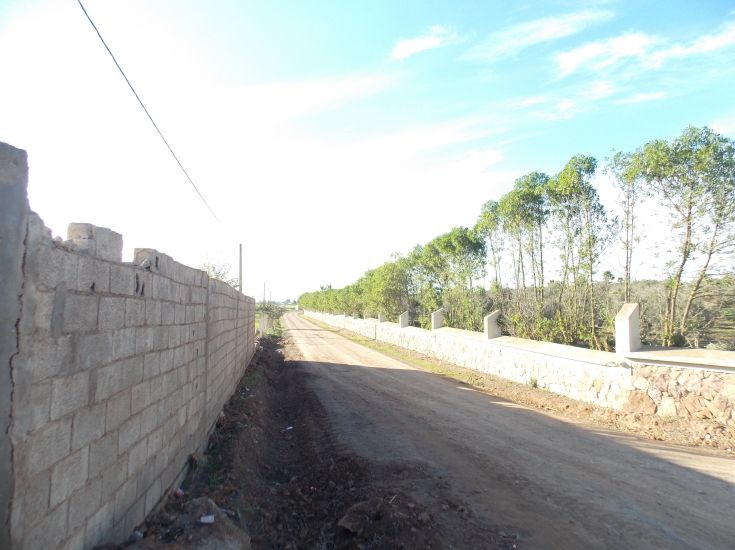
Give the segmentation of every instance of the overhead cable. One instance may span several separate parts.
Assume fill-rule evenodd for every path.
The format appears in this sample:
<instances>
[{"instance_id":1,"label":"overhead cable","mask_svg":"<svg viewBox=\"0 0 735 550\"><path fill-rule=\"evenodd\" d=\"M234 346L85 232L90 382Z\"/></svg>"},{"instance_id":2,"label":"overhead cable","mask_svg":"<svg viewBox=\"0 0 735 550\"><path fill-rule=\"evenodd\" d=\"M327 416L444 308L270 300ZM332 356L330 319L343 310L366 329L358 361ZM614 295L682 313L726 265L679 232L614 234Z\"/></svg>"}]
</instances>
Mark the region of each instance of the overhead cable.
<instances>
[{"instance_id":1,"label":"overhead cable","mask_svg":"<svg viewBox=\"0 0 735 550\"><path fill-rule=\"evenodd\" d=\"M140 105L183 173L197 194L214 218L221 224L223 224L202 194L184 167L172 148L141 99L128 78L112 52L85 8L81 0L77 0L84 14L91 25L121 74Z\"/></svg>"}]
</instances>

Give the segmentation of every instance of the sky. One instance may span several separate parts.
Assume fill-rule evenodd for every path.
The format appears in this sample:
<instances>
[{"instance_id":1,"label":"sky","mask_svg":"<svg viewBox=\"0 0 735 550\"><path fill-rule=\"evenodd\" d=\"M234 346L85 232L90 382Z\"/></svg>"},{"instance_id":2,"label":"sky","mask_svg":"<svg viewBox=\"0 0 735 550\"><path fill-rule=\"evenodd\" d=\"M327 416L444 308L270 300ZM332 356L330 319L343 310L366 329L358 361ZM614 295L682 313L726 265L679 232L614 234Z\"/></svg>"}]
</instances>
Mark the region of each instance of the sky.
<instances>
[{"instance_id":1,"label":"sky","mask_svg":"<svg viewBox=\"0 0 735 550\"><path fill-rule=\"evenodd\" d=\"M368 2L243 0L85 0L84 5L165 136L219 220L209 212L166 149L111 60L75 0L0 0L0 57L3 69L0 90L0 140L29 151L29 203L55 235L65 236L68 222L89 222L123 233L125 259L131 260L133 248L154 248L196 268L207 262L230 264L237 276L238 244L244 245L244 292L256 296L284 300L327 284L340 287L356 280L364 272L456 226L472 226L484 202L508 192L516 178L535 169L555 175L574 154L594 155L602 165L613 150L630 151L652 139L673 139L688 125L706 125L735 138L735 0L489 2L485 1L373 1ZM615 197L603 175L597 179L603 201L612 209Z\"/></svg>"}]
</instances>

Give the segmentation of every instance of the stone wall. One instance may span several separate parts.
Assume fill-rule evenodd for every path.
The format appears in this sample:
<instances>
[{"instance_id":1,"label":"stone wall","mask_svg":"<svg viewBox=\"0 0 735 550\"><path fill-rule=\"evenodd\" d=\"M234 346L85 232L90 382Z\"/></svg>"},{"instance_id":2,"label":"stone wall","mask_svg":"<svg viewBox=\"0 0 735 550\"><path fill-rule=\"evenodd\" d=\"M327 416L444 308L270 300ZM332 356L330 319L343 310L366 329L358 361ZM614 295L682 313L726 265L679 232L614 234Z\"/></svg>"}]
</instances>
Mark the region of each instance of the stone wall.
<instances>
[{"instance_id":1,"label":"stone wall","mask_svg":"<svg viewBox=\"0 0 735 550\"><path fill-rule=\"evenodd\" d=\"M518 382L532 384L547 390L589 403L618 410L697 419L707 419L725 426L735 426L735 352L717 352L709 362L707 354L689 358L685 369L679 366L684 360L668 351L633 354L618 354L505 336L488 339L486 334L443 327L431 331L389 322L307 311L305 315L321 322L446 361L456 365L495 375Z\"/></svg>"},{"instance_id":2,"label":"stone wall","mask_svg":"<svg viewBox=\"0 0 735 550\"><path fill-rule=\"evenodd\" d=\"M0 505L3 487L8 490L9 532L13 548L91 548L99 543L124 541L184 471L189 454L205 446L208 434L254 352L254 300L199 270L187 267L152 249L137 249L134 263L121 262L122 236L110 230L86 224L70 224L68 241L53 240L40 218L29 210L26 196L27 170L24 153L0 143L0 186L14 189L13 204L2 201L3 218L6 208L25 214L23 229L12 244L23 253L0 263L0 280L19 272L21 287L2 286L3 323L7 312L14 312L12 341L0 343L0 357L13 383L1 386L0 405L9 404L10 433L0 435L0 453L8 443L12 452L9 474L0 469ZM3 180L3 165L23 165ZM3 250L9 247L3 226Z\"/></svg>"}]
</instances>

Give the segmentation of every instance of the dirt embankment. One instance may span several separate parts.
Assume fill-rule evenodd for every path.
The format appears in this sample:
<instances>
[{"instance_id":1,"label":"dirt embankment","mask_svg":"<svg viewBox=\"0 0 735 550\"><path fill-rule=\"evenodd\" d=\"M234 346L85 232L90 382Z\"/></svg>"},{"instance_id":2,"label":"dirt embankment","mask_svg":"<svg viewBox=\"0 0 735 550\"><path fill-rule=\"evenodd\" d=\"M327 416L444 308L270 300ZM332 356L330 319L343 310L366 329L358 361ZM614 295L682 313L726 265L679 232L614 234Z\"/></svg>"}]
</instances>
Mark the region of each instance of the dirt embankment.
<instances>
[{"instance_id":1,"label":"dirt embankment","mask_svg":"<svg viewBox=\"0 0 735 550\"><path fill-rule=\"evenodd\" d=\"M193 458L193 469L182 485L183 495L170 497L166 505L140 528L144 538L135 543L135 549L160 548L247 548L247 539L232 534L232 524L249 534L251 547L257 549L340 548L516 548L515 534L498 532L476 523L469 510L442 493L441 483L436 488L436 498L443 501L440 515L408 497L412 485L427 474L411 467L373 464L349 451L339 443L330 427L320 401L305 387L306 374L293 362L285 361L279 340L264 338L258 359L251 366L225 409L211 438L207 454ZM202 497L208 497L216 504L215 513ZM214 523L201 523L210 513Z\"/></svg>"}]
</instances>

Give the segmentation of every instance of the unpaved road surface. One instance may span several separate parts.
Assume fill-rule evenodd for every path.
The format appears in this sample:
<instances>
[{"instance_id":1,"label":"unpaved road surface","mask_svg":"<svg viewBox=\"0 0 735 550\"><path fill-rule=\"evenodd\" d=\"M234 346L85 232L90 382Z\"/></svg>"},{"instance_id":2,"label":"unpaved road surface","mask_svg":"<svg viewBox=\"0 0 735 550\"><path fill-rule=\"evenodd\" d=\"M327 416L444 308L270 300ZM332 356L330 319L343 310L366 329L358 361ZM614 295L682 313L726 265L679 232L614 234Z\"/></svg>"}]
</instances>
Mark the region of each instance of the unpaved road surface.
<instances>
[{"instance_id":1,"label":"unpaved road surface","mask_svg":"<svg viewBox=\"0 0 735 550\"><path fill-rule=\"evenodd\" d=\"M307 391L317 396L325 411L325 420L340 443L378 469L402 472L397 488L424 508L437 523L456 524L455 534L464 531L468 536L440 542L447 548L478 548L477 540L468 531L501 533L513 537L519 548L735 548L735 460L714 452L667 445L562 419L493 397L452 380L421 371L320 328L293 313L284 318L287 331L286 360L303 372Z\"/></svg>"}]
</instances>

